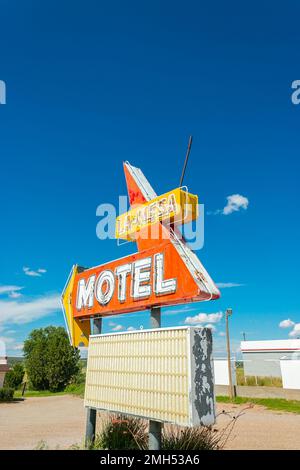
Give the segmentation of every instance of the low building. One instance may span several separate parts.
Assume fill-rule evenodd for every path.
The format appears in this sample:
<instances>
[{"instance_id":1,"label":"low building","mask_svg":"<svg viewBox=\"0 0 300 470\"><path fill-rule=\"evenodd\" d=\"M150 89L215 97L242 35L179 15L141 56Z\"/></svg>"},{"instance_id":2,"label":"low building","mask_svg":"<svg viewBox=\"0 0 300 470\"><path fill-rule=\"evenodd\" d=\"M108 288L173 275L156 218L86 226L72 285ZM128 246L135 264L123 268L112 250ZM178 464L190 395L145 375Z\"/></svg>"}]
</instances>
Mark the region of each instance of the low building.
<instances>
[{"instance_id":1,"label":"low building","mask_svg":"<svg viewBox=\"0 0 300 470\"><path fill-rule=\"evenodd\" d=\"M6 373L9 371L9 367L7 363L7 357L3 356L1 357L0 355L0 388L4 387L3 386Z\"/></svg>"},{"instance_id":2,"label":"low building","mask_svg":"<svg viewBox=\"0 0 300 470\"><path fill-rule=\"evenodd\" d=\"M281 374L280 359L300 359L300 339L289 339L285 340L252 341L241 341L241 348L244 364L244 372L245 376L270 377L277 377L281 378Z\"/></svg>"}]
</instances>

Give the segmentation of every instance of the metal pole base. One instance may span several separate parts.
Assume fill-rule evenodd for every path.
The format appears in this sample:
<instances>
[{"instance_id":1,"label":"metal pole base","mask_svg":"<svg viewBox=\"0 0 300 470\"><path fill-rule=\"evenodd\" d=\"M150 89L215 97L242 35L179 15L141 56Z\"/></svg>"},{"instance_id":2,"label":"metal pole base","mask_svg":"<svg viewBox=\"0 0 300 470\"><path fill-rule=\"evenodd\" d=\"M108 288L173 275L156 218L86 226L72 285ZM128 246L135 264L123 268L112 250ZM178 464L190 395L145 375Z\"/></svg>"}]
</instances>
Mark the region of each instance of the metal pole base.
<instances>
[{"instance_id":1,"label":"metal pole base","mask_svg":"<svg viewBox=\"0 0 300 470\"><path fill-rule=\"evenodd\" d=\"M86 448L90 448L94 443L95 439L96 421L96 410L94 409L88 408L87 411L86 429L85 440L85 446Z\"/></svg>"},{"instance_id":2,"label":"metal pole base","mask_svg":"<svg viewBox=\"0 0 300 470\"><path fill-rule=\"evenodd\" d=\"M161 439L162 423L155 421L150 420L149 423L149 450L160 450L161 448Z\"/></svg>"}]
</instances>

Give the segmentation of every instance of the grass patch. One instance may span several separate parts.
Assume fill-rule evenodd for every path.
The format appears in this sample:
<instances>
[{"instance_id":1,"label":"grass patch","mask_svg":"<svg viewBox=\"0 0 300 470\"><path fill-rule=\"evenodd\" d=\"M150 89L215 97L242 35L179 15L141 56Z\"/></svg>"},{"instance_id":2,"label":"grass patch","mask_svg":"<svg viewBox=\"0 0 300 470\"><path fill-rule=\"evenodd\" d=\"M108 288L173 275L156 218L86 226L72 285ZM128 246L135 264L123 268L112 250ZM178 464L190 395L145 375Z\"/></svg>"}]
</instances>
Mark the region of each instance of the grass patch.
<instances>
[{"instance_id":1,"label":"grass patch","mask_svg":"<svg viewBox=\"0 0 300 470\"><path fill-rule=\"evenodd\" d=\"M85 383L82 383L78 384L71 384L66 387L64 392L62 393L69 394L70 394L78 396L82 398L84 397L85 387Z\"/></svg>"},{"instance_id":2,"label":"grass patch","mask_svg":"<svg viewBox=\"0 0 300 470\"><path fill-rule=\"evenodd\" d=\"M217 396L216 401L221 403L225 403L244 404L251 403L263 406L270 410L277 411L290 412L300 414L300 401L293 400L289 400L278 398L259 398L241 397L237 397L232 400L227 396Z\"/></svg>"},{"instance_id":3,"label":"grass patch","mask_svg":"<svg viewBox=\"0 0 300 470\"><path fill-rule=\"evenodd\" d=\"M21 390L16 390L15 393L14 397L17 398L35 397L45 397L50 396L63 395L67 393L65 391L57 392L51 392L46 390L40 391L30 390L26 390L24 396L22 397L22 393Z\"/></svg>"},{"instance_id":4,"label":"grass patch","mask_svg":"<svg viewBox=\"0 0 300 470\"><path fill-rule=\"evenodd\" d=\"M236 375L237 385L244 386L263 386L278 387L282 387L282 379L278 377L252 376L245 376L244 373L244 369L241 367L237 367L236 370Z\"/></svg>"},{"instance_id":5,"label":"grass patch","mask_svg":"<svg viewBox=\"0 0 300 470\"><path fill-rule=\"evenodd\" d=\"M79 396L83 398L84 394L85 385L86 384L83 383L79 384L71 384L66 387L65 390L58 392L53 392L46 390L41 391L31 390L26 390L24 396L22 397L22 391L20 390L16 390L14 396L16 398L39 397L57 396L69 394Z\"/></svg>"}]
</instances>

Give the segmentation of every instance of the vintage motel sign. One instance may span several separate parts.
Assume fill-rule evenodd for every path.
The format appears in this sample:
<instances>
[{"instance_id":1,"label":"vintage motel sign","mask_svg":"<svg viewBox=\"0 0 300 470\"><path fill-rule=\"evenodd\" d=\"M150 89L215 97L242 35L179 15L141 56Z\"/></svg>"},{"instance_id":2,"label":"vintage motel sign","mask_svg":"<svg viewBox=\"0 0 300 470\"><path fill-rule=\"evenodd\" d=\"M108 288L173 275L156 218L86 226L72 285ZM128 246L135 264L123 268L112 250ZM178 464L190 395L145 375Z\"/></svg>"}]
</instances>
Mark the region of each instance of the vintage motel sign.
<instances>
[{"instance_id":1,"label":"vintage motel sign","mask_svg":"<svg viewBox=\"0 0 300 470\"><path fill-rule=\"evenodd\" d=\"M88 346L90 331L89 318L95 316L105 316L138 311L154 307L174 305L205 300L217 299L220 293L198 258L178 235L175 224L184 222L182 212L183 200L188 201L189 209L183 212L188 221L196 217L196 197L187 193L183 196L181 189L175 190L158 197L141 171L126 162L124 168L130 204L133 209L127 213L127 220L135 220L135 210L143 210L147 214L151 204L157 207L161 206L160 201L168 199L171 205L172 226L166 223L162 212L147 223L127 224L123 234L119 233L123 223L117 224L116 235L130 240L138 233L136 240L139 252L89 269L74 266L62 295L62 303L71 343L75 346ZM149 236L149 224L153 232L156 236Z\"/></svg>"},{"instance_id":2,"label":"vintage motel sign","mask_svg":"<svg viewBox=\"0 0 300 470\"><path fill-rule=\"evenodd\" d=\"M213 370L212 363L212 337L211 330L207 328L187 327L175 327L96 335L91 336L89 349L84 403L86 407L137 416L157 421L174 423L183 426L213 425L215 419Z\"/></svg>"}]
</instances>

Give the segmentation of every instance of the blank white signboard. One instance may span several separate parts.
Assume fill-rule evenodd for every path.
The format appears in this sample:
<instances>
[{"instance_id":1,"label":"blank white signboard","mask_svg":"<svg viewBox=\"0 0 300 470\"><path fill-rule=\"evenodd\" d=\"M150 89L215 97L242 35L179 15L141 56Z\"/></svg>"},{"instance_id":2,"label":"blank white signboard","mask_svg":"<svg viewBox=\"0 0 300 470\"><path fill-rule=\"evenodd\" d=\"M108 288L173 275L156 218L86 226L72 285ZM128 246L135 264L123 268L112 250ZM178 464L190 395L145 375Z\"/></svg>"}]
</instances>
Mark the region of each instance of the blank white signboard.
<instances>
[{"instance_id":1,"label":"blank white signboard","mask_svg":"<svg viewBox=\"0 0 300 470\"><path fill-rule=\"evenodd\" d=\"M186 426L203 425L212 425L215 421L215 412L212 355L212 337L210 329L206 328L186 327L178 327L96 335L90 337L85 395L84 403L86 407L142 417L163 422L168 422Z\"/></svg>"}]
</instances>

